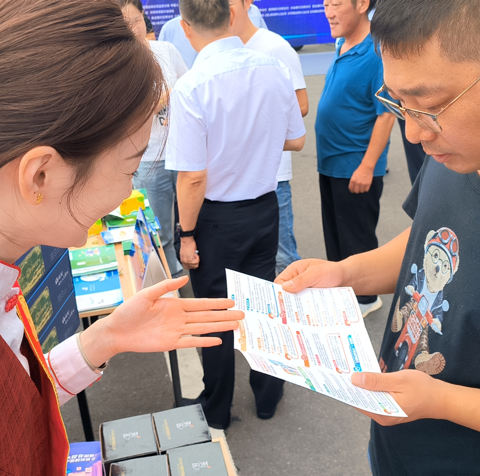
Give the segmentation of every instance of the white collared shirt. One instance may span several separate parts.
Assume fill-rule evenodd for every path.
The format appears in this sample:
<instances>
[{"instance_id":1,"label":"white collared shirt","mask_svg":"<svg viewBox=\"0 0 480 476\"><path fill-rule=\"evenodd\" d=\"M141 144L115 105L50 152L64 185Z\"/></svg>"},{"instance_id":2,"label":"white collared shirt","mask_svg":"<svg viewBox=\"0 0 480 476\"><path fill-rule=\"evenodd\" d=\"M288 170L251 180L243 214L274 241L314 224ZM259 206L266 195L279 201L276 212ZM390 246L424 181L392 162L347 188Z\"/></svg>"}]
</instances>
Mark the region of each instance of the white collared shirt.
<instances>
[{"instance_id":1,"label":"white collared shirt","mask_svg":"<svg viewBox=\"0 0 480 476\"><path fill-rule=\"evenodd\" d=\"M289 68L291 74L294 90L306 89L306 84L299 56L290 44L281 36L271 31L263 29L259 29L250 39L246 44L247 47L274 57L281 61ZM286 151L282 153L282 158L277 175L277 181L287 181L292 179L292 152Z\"/></svg>"},{"instance_id":2,"label":"white collared shirt","mask_svg":"<svg viewBox=\"0 0 480 476\"><path fill-rule=\"evenodd\" d=\"M98 379L99 375L90 369L83 358L77 345L76 337L72 336L52 349L45 357L48 366L55 382L60 404L64 403ZM8 300L18 293L19 288L14 286L20 273L19 268L0 262L0 335L12 350L26 371L30 375L29 365L26 357L21 354L20 348L24 335L24 327L17 315L15 307L7 312L5 306Z\"/></svg>"},{"instance_id":3,"label":"white collared shirt","mask_svg":"<svg viewBox=\"0 0 480 476\"><path fill-rule=\"evenodd\" d=\"M276 176L279 166L285 141L299 138L305 135L305 128L288 68L273 57L246 48L238 37L229 37L210 43L200 52L192 68L177 81L171 96L171 110L166 162L166 168L181 171L201 171L207 169L207 184L205 197L210 200L226 202L253 199L275 190L277 186Z\"/></svg>"},{"instance_id":4,"label":"white collared shirt","mask_svg":"<svg viewBox=\"0 0 480 476\"><path fill-rule=\"evenodd\" d=\"M149 41L148 43L157 61L160 65L162 70L164 80L169 91L173 88L178 78L182 76L188 69L182 57L174 45L166 41ZM142 162L153 162L157 160L164 160L163 148L167 130L164 126L166 119L166 109L158 114L154 114L150 138L147 149L142 157Z\"/></svg>"}]
</instances>

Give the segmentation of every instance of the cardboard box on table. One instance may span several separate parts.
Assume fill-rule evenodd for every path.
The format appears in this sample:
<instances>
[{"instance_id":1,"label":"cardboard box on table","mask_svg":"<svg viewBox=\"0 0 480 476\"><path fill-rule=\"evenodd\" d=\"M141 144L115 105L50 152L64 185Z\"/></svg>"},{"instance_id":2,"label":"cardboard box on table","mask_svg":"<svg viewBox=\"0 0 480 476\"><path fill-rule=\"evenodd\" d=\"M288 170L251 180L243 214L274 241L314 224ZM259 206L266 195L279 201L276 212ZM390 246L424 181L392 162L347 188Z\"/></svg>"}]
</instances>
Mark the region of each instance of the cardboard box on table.
<instances>
[{"instance_id":1,"label":"cardboard box on table","mask_svg":"<svg viewBox=\"0 0 480 476\"><path fill-rule=\"evenodd\" d=\"M134 459L111 464L109 476L170 476L168 465L168 460L166 455L159 455Z\"/></svg>"},{"instance_id":2,"label":"cardboard box on table","mask_svg":"<svg viewBox=\"0 0 480 476\"><path fill-rule=\"evenodd\" d=\"M204 470L209 476L229 476L222 449L220 442L210 442L178 448L167 451L171 476L193 476L198 475L200 471Z\"/></svg>"},{"instance_id":3,"label":"cardboard box on table","mask_svg":"<svg viewBox=\"0 0 480 476\"><path fill-rule=\"evenodd\" d=\"M176 408L152 414L156 432L160 447L161 453L179 447L208 442L211 442L211 435L201 404Z\"/></svg>"},{"instance_id":4,"label":"cardboard box on table","mask_svg":"<svg viewBox=\"0 0 480 476\"><path fill-rule=\"evenodd\" d=\"M99 431L101 444L102 458L107 475L110 469L110 465L117 462L131 459L141 457L158 455L158 442L154 431L151 413L143 415L102 423Z\"/></svg>"}]
</instances>

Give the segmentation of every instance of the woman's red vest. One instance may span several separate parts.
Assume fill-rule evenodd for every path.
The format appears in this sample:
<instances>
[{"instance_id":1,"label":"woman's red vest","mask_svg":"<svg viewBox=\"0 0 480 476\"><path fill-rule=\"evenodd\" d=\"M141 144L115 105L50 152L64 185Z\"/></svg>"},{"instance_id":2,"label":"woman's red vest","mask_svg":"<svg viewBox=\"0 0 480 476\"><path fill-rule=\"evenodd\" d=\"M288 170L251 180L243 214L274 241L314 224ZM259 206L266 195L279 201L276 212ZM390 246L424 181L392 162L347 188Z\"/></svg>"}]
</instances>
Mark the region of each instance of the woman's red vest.
<instances>
[{"instance_id":1,"label":"woman's red vest","mask_svg":"<svg viewBox=\"0 0 480 476\"><path fill-rule=\"evenodd\" d=\"M61 417L58 398L53 378L50 374L24 297L20 294L16 308L18 317L22 320L25 330L25 335L21 349L22 354L28 359L30 370L30 377L15 355L0 335L0 476L65 476L69 446L65 428Z\"/></svg>"}]
</instances>

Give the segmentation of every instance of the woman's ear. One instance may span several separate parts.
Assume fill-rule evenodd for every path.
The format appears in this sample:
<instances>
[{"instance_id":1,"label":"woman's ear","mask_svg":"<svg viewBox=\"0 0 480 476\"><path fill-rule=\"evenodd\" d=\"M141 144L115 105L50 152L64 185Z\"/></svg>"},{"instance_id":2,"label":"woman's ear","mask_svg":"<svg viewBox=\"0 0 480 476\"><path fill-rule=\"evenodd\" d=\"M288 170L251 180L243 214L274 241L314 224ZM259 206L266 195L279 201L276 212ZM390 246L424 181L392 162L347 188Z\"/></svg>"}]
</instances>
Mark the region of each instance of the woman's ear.
<instances>
[{"instance_id":1,"label":"woman's ear","mask_svg":"<svg viewBox=\"0 0 480 476\"><path fill-rule=\"evenodd\" d=\"M21 159L19 165L18 177L20 193L26 202L32 205L36 205L40 203L47 193L45 185L47 180L47 175L53 172L52 164L62 158L54 148L47 146L40 146L32 149L25 154Z\"/></svg>"}]
</instances>

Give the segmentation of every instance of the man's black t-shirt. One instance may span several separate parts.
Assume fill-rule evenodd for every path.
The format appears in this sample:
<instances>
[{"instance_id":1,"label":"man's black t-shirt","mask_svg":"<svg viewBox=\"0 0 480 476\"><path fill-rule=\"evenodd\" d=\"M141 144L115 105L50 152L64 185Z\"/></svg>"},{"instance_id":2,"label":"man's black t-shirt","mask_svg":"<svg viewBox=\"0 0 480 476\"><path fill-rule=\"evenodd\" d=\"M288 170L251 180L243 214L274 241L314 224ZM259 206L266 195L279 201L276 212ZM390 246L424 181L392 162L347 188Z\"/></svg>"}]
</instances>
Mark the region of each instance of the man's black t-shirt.
<instances>
[{"instance_id":1,"label":"man's black t-shirt","mask_svg":"<svg viewBox=\"0 0 480 476\"><path fill-rule=\"evenodd\" d=\"M423 371L441 380L458 385L480 388L480 176L476 173L465 175L451 171L428 156L404 206L406 213L414 219L380 353L380 367L387 372L409 368ZM413 475L430 476L480 475L480 433L447 421L426 419L385 428L372 421L370 449L372 469L375 476Z\"/></svg>"}]
</instances>

